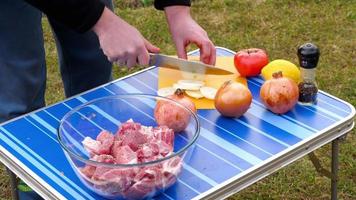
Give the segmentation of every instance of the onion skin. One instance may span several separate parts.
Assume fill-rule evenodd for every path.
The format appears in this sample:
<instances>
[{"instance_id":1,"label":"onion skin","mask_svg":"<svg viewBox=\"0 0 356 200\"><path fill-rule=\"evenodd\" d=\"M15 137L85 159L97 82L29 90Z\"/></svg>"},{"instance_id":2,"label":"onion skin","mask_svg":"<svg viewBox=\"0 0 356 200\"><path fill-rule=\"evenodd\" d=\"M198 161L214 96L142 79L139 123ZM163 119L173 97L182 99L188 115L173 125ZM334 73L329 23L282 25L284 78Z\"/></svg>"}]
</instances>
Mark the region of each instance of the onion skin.
<instances>
[{"instance_id":1,"label":"onion skin","mask_svg":"<svg viewBox=\"0 0 356 200\"><path fill-rule=\"evenodd\" d=\"M260 93L260 97L263 103L268 109L274 113L279 114L283 114L287 112L293 108L296 104L298 100L299 94L299 90L297 84L292 80L288 78L282 76L282 72L277 72L273 74L273 78L269 80L265 81L261 88Z\"/></svg>"},{"instance_id":2,"label":"onion skin","mask_svg":"<svg viewBox=\"0 0 356 200\"><path fill-rule=\"evenodd\" d=\"M220 113L222 115L226 117L239 117L243 115L249 108L252 102L252 95L248 88L244 85L243 84L230 81L227 81L221 86L217 92L214 102L215 103L215 107Z\"/></svg>"},{"instance_id":3,"label":"onion skin","mask_svg":"<svg viewBox=\"0 0 356 200\"><path fill-rule=\"evenodd\" d=\"M188 111L181 107L173 103L166 100L158 100L154 112L154 116L158 125L162 126L166 126L169 128L173 129L175 133L183 131L187 126L188 126L191 114ZM196 109L195 105L189 98L184 96L183 91L179 89L176 90L175 94L174 94L167 97L178 102L191 110L195 113L197 112Z\"/></svg>"}]
</instances>

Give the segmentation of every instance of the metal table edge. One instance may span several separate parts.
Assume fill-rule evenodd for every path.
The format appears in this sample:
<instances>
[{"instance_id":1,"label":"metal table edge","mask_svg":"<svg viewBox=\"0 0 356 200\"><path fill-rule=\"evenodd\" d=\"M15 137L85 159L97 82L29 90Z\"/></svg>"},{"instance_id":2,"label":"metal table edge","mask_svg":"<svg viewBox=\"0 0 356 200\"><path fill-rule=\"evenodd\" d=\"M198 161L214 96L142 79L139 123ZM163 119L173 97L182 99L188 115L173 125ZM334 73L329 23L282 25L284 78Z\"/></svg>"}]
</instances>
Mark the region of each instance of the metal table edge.
<instances>
[{"instance_id":1,"label":"metal table edge","mask_svg":"<svg viewBox=\"0 0 356 200\"><path fill-rule=\"evenodd\" d=\"M48 184L31 170L21 163L17 158L13 156L4 148L0 145L0 162L2 163L14 173L22 180L38 193L42 198L47 199L65 199L59 192Z\"/></svg>"},{"instance_id":2,"label":"metal table edge","mask_svg":"<svg viewBox=\"0 0 356 200\"><path fill-rule=\"evenodd\" d=\"M336 123L334 125L320 131L312 137L310 137L299 143L295 146L292 146L277 154L269 158L248 170L247 170L236 176L231 178L226 181L195 197L193 200L202 199L222 199L228 197L237 192L249 186L267 176L288 165L311 152L340 137L344 135L353 129L355 125L354 119L356 115L355 108L350 104L346 102L350 107L352 112L343 120Z\"/></svg>"}]
</instances>

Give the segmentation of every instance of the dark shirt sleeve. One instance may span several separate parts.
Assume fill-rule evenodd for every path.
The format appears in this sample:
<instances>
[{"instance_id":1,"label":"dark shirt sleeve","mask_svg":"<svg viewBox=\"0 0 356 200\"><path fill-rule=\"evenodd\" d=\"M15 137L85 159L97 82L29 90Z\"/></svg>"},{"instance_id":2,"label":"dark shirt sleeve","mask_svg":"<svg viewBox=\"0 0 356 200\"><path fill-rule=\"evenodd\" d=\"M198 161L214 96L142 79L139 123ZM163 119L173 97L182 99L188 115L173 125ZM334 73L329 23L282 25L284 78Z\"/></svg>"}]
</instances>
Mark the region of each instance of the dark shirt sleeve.
<instances>
[{"instance_id":1,"label":"dark shirt sleeve","mask_svg":"<svg viewBox=\"0 0 356 200\"><path fill-rule=\"evenodd\" d=\"M176 5L190 6L191 4L190 0L155 0L154 3L155 8L159 10L163 10L164 8L164 7Z\"/></svg>"},{"instance_id":2,"label":"dark shirt sleeve","mask_svg":"<svg viewBox=\"0 0 356 200\"><path fill-rule=\"evenodd\" d=\"M105 7L104 3L99 0L24 0L33 6L37 8L43 12L48 16L70 28L78 32L85 32L91 29L96 23L99 19ZM156 9L163 10L166 6L179 5L190 6L190 0L155 0L154 5Z\"/></svg>"},{"instance_id":3,"label":"dark shirt sleeve","mask_svg":"<svg viewBox=\"0 0 356 200\"><path fill-rule=\"evenodd\" d=\"M99 19L105 7L105 5L99 0L24 0L27 2L37 8L43 12L48 16L70 28L78 32L85 32L91 29L96 23Z\"/></svg>"}]
</instances>

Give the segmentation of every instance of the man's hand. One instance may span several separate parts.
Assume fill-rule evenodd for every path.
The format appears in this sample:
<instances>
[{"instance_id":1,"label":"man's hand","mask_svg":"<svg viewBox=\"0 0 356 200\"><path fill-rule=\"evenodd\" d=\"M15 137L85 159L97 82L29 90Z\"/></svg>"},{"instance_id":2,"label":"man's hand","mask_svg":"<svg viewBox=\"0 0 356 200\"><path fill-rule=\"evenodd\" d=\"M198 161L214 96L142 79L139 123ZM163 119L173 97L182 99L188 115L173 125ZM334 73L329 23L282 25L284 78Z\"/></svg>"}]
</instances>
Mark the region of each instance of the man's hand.
<instances>
[{"instance_id":1,"label":"man's hand","mask_svg":"<svg viewBox=\"0 0 356 200\"><path fill-rule=\"evenodd\" d=\"M111 11L109 9L105 8L100 18L96 24L93 28L93 30L97 35L99 39L100 45L104 53L108 58L109 61L118 63L120 65L125 65L131 67L137 64L144 65L148 65L149 61L149 56L148 52L159 53L159 48L153 45L144 38L137 29L130 25L126 22L117 16Z\"/></svg>"},{"instance_id":2,"label":"man's hand","mask_svg":"<svg viewBox=\"0 0 356 200\"><path fill-rule=\"evenodd\" d=\"M190 15L190 8L186 6L169 6L164 8L167 19L172 36L176 46L177 53L179 58L187 59L186 48L190 43L196 44L200 49L200 60L205 63L209 64L214 65L216 60L216 51L215 47L209 38L206 32L192 19Z\"/></svg>"}]
</instances>

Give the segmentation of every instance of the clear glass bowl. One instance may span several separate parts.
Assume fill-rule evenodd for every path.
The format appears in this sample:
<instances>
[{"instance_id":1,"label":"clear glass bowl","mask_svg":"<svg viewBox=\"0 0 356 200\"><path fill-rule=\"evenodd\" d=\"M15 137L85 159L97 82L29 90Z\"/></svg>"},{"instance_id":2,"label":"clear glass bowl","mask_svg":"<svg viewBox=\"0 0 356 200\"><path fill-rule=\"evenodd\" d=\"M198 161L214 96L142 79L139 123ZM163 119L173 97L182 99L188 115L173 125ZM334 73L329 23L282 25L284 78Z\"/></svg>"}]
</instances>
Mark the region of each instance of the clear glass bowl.
<instances>
[{"instance_id":1,"label":"clear glass bowl","mask_svg":"<svg viewBox=\"0 0 356 200\"><path fill-rule=\"evenodd\" d=\"M94 100L77 107L65 115L61 121L58 133L58 138L68 160L76 174L86 187L105 198L116 199L146 199L154 196L171 186L176 182L184 162L188 160L199 134L200 128L197 116L189 109L173 100L167 98L150 95L136 94L128 94L105 97ZM189 113L189 121L186 128L179 133L169 134L162 129L139 128L134 123L126 121L131 120L144 126L156 127L157 125L154 115L154 110L158 100L169 103ZM174 138L174 144L168 145L167 138L171 134ZM109 132L104 133L97 137L104 130ZM123 127L134 130L130 132ZM145 140L141 141L144 135ZM124 122L125 126L121 126Z\"/></svg>"}]
</instances>

